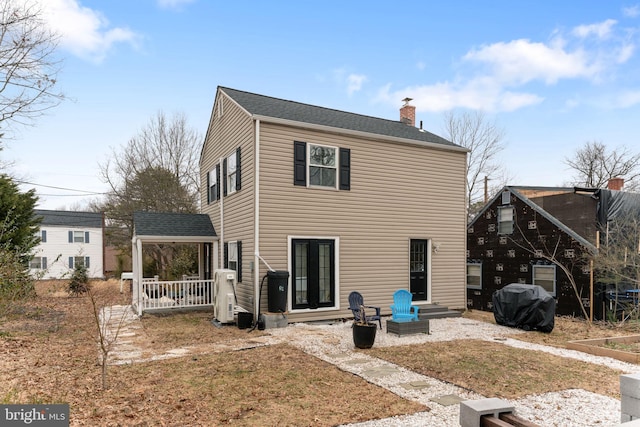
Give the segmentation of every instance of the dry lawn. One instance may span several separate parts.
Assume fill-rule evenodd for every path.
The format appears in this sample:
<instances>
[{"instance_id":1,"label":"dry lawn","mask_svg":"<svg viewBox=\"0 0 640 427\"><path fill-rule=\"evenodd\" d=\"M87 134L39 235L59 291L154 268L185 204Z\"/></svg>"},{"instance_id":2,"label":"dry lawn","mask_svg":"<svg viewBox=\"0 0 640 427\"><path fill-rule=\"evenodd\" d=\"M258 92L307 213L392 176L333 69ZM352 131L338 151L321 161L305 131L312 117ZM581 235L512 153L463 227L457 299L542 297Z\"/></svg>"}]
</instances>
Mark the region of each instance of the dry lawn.
<instances>
[{"instance_id":1,"label":"dry lawn","mask_svg":"<svg viewBox=\"0 0 640 427\"><path fill-rule=\"evenodd\" d=\"M72 426L207 426L228 425L329 426L427 410L424 406L401 398L288 345L281 345L218 353L203 353L180 358L122 366L110 366L108 371L109 389L102 391L94 322L87 297L68 297L60 284L42 283L38 285L39 296L0 324L0 403L69 403ZM211 323L212 313L193 312L166 316L143 316L144 333L149 340L147 351L162 353L168 349L189 345L229 342L261 334L259 330L250 333L231 326L216 329ZM93 284L103 304L126 304L130 296L119 294L118 281Z\"/></svg>"},{"instance_id":2,"label":"dry lawn","mask_svg":"<svg viewBox=\"0 0 640 427\"><path fill-rule=\"evenodd\" d=\"M17 309L12 317L0 321L0 403L70 403L72 426L137 426L296 425L329 426L427 410L424 406L406 400L287 345L259 347L241 351L212 351L213 344L231 343L258 337L264 332L241 330L229 325L218 329L211 324L212 313L196 312L144 316L142 338L147 356L183 346L197 347L198 351L187 357L122 366L110 366L108 371L109 389L102 391L94 320L86 297L69 297L60 283L39 283L37 298ZM511 348L498 343L465 340L452 342L366 350L370 354L491 397L518 398L528 394L574 388L581 388L618 398L620 372L542 353ZM634 327L618 328L601 325L588 326L582 321L559 318L551 335L534 332L516 335L518 339L563 347L568 340L630 334ZM101 304L128 304L130 295L118 293L118 281L94 283ZM491 313L472 311L464 316L493 323Z\"/></svg>"}]
</instances>

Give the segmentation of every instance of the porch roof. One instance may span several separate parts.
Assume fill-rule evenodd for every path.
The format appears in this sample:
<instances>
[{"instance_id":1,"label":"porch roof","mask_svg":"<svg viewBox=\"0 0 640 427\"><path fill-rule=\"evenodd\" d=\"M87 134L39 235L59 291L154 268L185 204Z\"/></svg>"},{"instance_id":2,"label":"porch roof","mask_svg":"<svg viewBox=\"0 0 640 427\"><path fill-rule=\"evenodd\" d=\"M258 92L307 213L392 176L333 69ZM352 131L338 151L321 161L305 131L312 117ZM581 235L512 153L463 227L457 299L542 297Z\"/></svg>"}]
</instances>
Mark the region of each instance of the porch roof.
<instances>
[{"instance_id":1,"label":"porch roof","mask_svg":"<svg viewBox=\"0 0 640 427\"><path fill-rule=\"evenodd\" d=\"M134 240L139 239L147 241L194 242L207 242L219 240L209 216L205 214L175 213L163 212L134 212L133 216L134 228Z\"/></svg>"}]
</instances>

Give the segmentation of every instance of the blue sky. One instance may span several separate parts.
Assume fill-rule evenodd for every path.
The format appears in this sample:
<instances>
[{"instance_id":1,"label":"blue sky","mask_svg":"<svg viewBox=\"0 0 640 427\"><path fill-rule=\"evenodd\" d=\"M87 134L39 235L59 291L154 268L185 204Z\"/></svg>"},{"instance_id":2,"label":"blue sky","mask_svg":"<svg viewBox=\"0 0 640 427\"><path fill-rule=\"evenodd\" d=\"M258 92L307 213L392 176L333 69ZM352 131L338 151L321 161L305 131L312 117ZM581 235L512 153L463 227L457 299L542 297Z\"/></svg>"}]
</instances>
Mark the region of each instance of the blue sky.
<instances>
[{"instance_id":1,"label":"blue sky","mask_svg":"<svg viewBox=\"0 0 640 427\"><path fill-rule=\"evenodd\" d=\"M218 85L397 121L403 97L412 97L417 119L427 130L444 136L444 113L451 110L479 110L504 129L506 147L499 158L513 178L510 185L565 185L572 175L563 161L588 141L600 141L612 148L625 146L634 151L640 150L640 51L640 3L611 1L410 1L272 1L150 0L40 0L52 27L62 35L57 53L63 61L58 88L69 98L28 128L17 128L13 140L7 141L1 159L15 161L12 172L26 182L22 189L37 188L42 209L79 208L108 187L98 177L98 165L147 125L158 112L186 114L189 125L204 136Z\"/></svg>"}]
</instances>

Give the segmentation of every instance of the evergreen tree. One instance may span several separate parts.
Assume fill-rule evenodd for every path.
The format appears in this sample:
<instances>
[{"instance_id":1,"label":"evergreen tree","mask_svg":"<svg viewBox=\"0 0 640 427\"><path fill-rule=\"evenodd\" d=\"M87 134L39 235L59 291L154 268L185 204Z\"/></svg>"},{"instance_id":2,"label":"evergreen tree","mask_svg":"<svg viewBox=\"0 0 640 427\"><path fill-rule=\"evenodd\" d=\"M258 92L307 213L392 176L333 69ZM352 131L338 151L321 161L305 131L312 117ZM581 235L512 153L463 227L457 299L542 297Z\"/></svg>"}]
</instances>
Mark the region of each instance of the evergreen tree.
<instances>
[{"instance_id":1,"label":"evergreen tree","mask_svg":"<svg viewBox=\"0 0 640 427\"><path fill-rule=\"evenodd\" d=\"M22 261L26 263L31 255L32 249L38 244L40 240L36 233L38 232L41 219L34 215L34 209L38 199L33 189L21 194L18 186L9 176L2 174L0 177L0 246L5 250L18 255Z\"/></svg>"}]
</instances>

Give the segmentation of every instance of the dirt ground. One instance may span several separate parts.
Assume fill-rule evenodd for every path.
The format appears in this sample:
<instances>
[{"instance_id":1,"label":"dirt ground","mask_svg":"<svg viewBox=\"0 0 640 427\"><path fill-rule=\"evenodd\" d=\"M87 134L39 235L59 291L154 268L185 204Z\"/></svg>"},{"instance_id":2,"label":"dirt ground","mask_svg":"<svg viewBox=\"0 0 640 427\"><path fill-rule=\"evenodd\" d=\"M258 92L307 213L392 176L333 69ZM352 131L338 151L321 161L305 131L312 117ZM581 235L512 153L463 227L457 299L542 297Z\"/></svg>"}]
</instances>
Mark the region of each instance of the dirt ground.
<instances>
[{"instance_id":1,"label":"dirt ground","mask_svg":"<svg viewBox=\"0 0 640 427\"><path fill-rule=\"evenodd\" d=\"M109 367L107 373L108 389L102 390L94 317L87 297L69 297L61 283L38 283L38 298L16 309L14 315L0 323L0 403L70 403L71 426L206 426L229 425L328 426L427 410L424 406L403 399L288 345L278 345L218 353L204 353L166 360ZM171 348L207 342L222 343L246 339L249 332L230 326L216 329L211 323L212 313L191 312L167 316L143 316L144 335L148 338L147 353L161 353ZM128 304L130 295L120 294L118 281L92 284L102 305Z\"/></svg>"},{"instance_id":2,"label":"dirt ground","mask_svg":"<svg viewBox=\"0 0 640 427\"><path fill-rule=\"evenodd\" d=\"M43 282L37 285L38 297L17 309L10 318L0 320L0 403L70 403L71 426L207 426L228 425L329 426L427 410L425 406L410 402L287 345L264 346L238 351L211 352L205 344L202 350L185 357L108 367L108 389L102 390L95 322L88 297L68 297L63 283ZM370 354L489 396L517 398L527 394L577 387L618 398L619 372L531 351L513 349L500 344L467 340L416 346L371 349ZM146 355L161 353L173 348L209 343L231 343L247 339L249 332L233 327L213 328L211 312L189 312L169 315L145 315L142 319ZM569 339L626 335L638 332L632 324L622 328L605 325L587 325L581 320L558 318L551 334L532 332L516 335L518 339L563 347ZM120 294L118 281L94 283L95 296L101 305L129 304L130 294ZM493 323L491 313L471 311L464 316ZM252 331L250 337L260 336L264 332ZM496 385L495 377L506 378Z\"/></svg>"}]
</instances>

